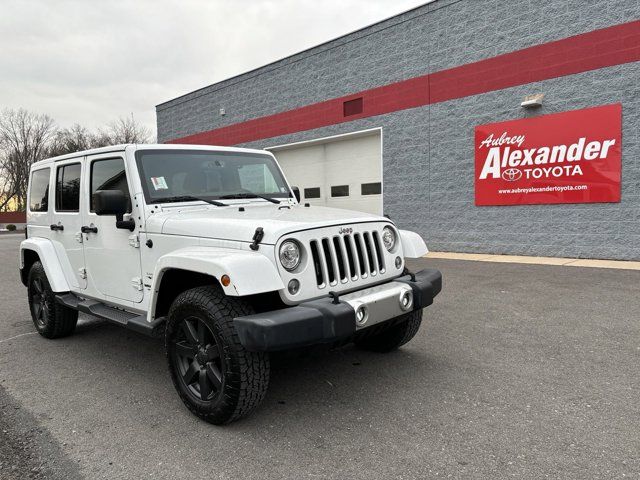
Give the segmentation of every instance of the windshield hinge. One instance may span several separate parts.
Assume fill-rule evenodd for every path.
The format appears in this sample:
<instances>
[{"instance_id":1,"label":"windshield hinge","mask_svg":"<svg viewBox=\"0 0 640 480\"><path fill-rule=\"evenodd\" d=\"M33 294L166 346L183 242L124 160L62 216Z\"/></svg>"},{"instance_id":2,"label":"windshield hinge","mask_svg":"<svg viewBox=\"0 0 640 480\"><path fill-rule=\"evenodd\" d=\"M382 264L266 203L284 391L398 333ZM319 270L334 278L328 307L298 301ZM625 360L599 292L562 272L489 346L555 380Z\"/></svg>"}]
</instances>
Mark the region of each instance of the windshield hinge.
<instances>
[{"instance_id":1,"label":"windshield hinge","mask_svg":"<svg viewBox=\"0 0 640 480\"><path fill-rule=\"evenodd\" d=\"M134 234L129 236L129 245L135 248L139 248L140 247L139 236L136 234Z\"/></svg>"},{"instance_id":2,"label":"windshield hinge","mask_svg":"<svg viewBox=\"0 0 640 480\"><path fill-rule=\"evenodd\" d=\"M139 291L143 290L143 286L142 279L139 277L134 277L131 279L131 283L134 289L138 291Z\"/></svg>"},{"instance_id":3,"label":"windshield hinge","mask_svg":"<svg viewBox=\"0 0 640 480\"><path fill-rule=\"evenodd\" d=\"M253 242L250 246L251 249L255 251L259 249L259 244L263 238L264 236L264 232L262 227L258 227L255 231L253 238Z\"/></svg>"}]
</instances>

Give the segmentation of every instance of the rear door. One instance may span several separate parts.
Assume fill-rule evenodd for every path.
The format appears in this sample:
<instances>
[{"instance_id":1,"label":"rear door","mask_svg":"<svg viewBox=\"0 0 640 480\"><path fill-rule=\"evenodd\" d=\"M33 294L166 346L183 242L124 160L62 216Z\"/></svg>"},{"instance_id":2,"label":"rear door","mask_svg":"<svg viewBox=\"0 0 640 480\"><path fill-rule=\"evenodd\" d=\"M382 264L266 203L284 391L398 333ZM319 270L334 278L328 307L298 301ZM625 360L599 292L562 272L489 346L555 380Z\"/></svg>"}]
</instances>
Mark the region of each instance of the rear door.
<instances>
[{"instance_id":1,"label":"rear door","mask_svg":"<svg viewBox=\"0 0 640 480\"><path fill-rule=\"evenodd\" d=\"M143 293L141 278L140 249L137 240L139 221L133 232L127 229L116 229L116 217L111 215L97 216L93 207L92 195L98 190L122 190L129 199L129 207L124 219L133 218L137 221L141 210L131 203L130 186L123 154L110 153L88 157L84 177L87 184L86 195L86 207L83 213L85 231L84 238L85 256L90 289L95 296L102 296L107 300L122 300L137 303L142 301Z\"/></svg>"},{"instance_id":2,"label":"rear door","mask_svg":"<svg viewBox=\"0 0 640 480\"><path fill-rule=\"evenodd\" d=\"M81 194L83 186L83 159L73 159L54 163L53 177L54 191L53 212L50 236L58 257L63 264L67 279L72 288L83 290L87 285L81 229L82 225L81 202Z\"/></svg>"}]
</instances>

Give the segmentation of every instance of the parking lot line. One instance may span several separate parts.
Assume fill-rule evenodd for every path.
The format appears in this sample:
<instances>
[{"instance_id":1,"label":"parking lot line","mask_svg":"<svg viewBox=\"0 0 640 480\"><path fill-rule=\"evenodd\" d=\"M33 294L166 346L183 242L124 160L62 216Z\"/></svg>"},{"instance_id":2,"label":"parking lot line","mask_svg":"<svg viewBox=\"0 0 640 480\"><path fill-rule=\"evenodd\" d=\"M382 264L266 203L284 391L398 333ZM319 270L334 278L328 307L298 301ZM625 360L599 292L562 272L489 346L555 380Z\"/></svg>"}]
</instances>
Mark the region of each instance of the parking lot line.
<instances>
[{"instance_id":1,"label":"parking lot line","mask_svg":"<svg viewBox=\"0 0 640 480\"><path fill-rule=\"evenodd\" d=\"M10 341L24 336L33 335L37 333L38 332L28 332L26 333L25 333L14 336L4 339L0 339L0 344L3 343L9 342Z\"/></svg>"},{"instance_id":2,"label":"parking lot line","mask_svg":"<svg viewBox=\"0 0 640 480\"><path fill-rule=\"evenodd\" d=\"M505 263L529 264L563 266L579 267L621 269L630 270L640 270L640 261L629 261L586 259L551 257L517 256L511 255L501 255L449 252L429 252L425 258L432 258L462 260Z\"/></svg>"}]
</instances>

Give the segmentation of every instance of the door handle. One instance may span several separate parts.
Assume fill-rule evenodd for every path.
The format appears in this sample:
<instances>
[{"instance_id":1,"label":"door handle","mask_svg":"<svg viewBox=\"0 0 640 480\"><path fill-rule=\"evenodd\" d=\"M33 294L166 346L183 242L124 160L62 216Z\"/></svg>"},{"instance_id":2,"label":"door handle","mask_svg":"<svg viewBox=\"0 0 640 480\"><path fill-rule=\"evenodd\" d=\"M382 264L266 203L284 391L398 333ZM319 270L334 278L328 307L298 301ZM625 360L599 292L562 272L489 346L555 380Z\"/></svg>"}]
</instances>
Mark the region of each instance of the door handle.
<instances>
[{"instance_id":1,"label":"door handle","mask_svg":"<svg viewBox=\"0 0 640 480\"><path fill-rule=\"evenodd\" d=\"M50 227L51 230L54 231L62 231L64 230L64 226L61 224L51 224Z\"/></svg>"},{"instance_id":2,"label":"door handle","mask_svg":"<svg viewBox=\"0 0 640 480\"><path fill-rule=\"evenodd\" d=\"M96 227L82 226L81 228L81 232L84 233L98 233L98 228Z\"/></svg>"}]
</instances>

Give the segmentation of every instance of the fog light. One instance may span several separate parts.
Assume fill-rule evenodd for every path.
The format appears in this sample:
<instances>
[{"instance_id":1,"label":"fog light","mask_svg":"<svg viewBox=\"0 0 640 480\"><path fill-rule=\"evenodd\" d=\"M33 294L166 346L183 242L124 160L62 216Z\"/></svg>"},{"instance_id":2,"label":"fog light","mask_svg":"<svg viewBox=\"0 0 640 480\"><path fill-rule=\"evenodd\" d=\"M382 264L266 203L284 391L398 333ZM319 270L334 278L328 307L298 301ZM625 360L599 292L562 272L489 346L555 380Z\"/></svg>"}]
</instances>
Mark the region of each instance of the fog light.
<instances>
[{"instance_id":1,"label":"fog light","mask_svg":"<svg viewBox=\"0 0 640 480\"><path fill-rule=\"evenodd\" d=\"M366 306L364 305L360 305L356 310L356 323L359 325L364 325L368 319L368 311Z\"/></svg>"},{"instance_id":2,"label":"fog light","mask_svg":"<svg viewBox=\"0 0 640 480\"><path fill-rule=\"evenodd\" d=\"M288 291L291 295L295 295L299 292L300 286L300 282L296 279L292 279L288 284Z\"/></svg>"},{"instance_id":3,"label":"fog light","mask_svg":"<svg viewBox=\"0 0 640 480\"><path fill-rule=\"evenodd\" d=\"M413 305L413 294L411 290L404 290L401 294L399 300L400 306L402 310L407 311L411 309Z\"/></svg>"},{"instance_id":4,"label":"fog light","mask_svg":"<svg viewBox=\"0 0 640 480\"><path fill-rule=\"evenodd\" d=\"M398 255L395 259L395 265L396 269L400 269L402 265L402 258L399 256Z\"/></svg>"}]
</instances>

